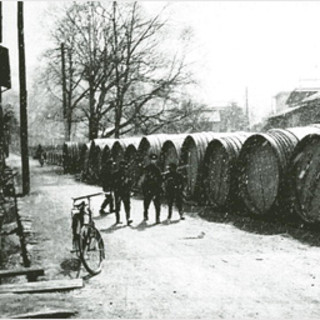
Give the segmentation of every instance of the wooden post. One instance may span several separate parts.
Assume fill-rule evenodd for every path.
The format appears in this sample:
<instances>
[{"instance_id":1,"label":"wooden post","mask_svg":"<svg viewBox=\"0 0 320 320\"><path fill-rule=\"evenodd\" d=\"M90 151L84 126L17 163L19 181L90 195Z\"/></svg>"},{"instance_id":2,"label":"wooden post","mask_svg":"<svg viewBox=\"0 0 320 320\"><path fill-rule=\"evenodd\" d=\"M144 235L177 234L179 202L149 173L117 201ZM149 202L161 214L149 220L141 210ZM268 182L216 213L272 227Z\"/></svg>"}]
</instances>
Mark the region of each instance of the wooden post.
<instances>
[{"instance_id":1,"label":"wooden post","mask_svg":"<svg viewBox=\"0 0 320 320\"><path fill-rule=\"evenodd\" d=\"M29 194L30 190L29 158L28 157L28 132L27 109L27 101L26 78L25 59L24 36L24 30L23 7L23 2L18 0L18 10L17 14L18 26L18 38L19 60L19 72L20 94L20 129L21 149L22 171L22 192L24 195Z\"/></svg>"},{"instance_id":2,"label":"wooden post","mask_svg":"<svg viewBox=\"0 0 320 320\"><path fill-rule=\"evenodd\" d=\"M5 162L4 157L5 159L4 152L4 128L3 117L2 98L2 88L0 84L0 154L0 174L3 174L3 171L5 166ZM0 42L1 44L3 40L3 36L2 27L3 29L2 20L2 1L0 1Z\"/></svg>"},{"instance_id":3,"label":"wooden post","mask_svg":"<svg viewBox=\"0 0 320 320\"><path fill-rule=\"evenodd\" d=\"M2 18L3 20L2 15L2 1L0 1L0 42L1 44L3 40L2 37L2 33L3 35L2 30Z\"/></svg>"},{"instance_id":4,"label":"wooden post","mask_svg":"<svg viewBox=\"0 0 320 320\"><path fill-rule=\"evenodd\" d=\"M1 115L0 122L0 139L2 140L3 135L3 131L2 114L2 88L0 84L0 111ZM3 40L2 37L2 1L0 1L0 42L1 44ZM1 143L3 141L0 141L0 145ZM1 144L0 147L1 149ZM2 148L1 150L3 150Z\"/></svg>"},{"instance_id":5,"label":"wooden post","mask_svg":"<svg viewBox=\"0 0 320 320\"><path fill-rule=\"evenodd\" d=\"M13 190L14 194L14 201L16 218L17 226L17 233L19 237L23 262L24 267L30 267L31 263L31 262L28 255L26 244L26 240L24 235L23 228L20 215L19 216L18 208L17 197L14 184L14 177L12 177ZM30 278L30 281L32 281L32 275ZM29 276L28 279L29 281Z\"/></svg>"}]
</instances>

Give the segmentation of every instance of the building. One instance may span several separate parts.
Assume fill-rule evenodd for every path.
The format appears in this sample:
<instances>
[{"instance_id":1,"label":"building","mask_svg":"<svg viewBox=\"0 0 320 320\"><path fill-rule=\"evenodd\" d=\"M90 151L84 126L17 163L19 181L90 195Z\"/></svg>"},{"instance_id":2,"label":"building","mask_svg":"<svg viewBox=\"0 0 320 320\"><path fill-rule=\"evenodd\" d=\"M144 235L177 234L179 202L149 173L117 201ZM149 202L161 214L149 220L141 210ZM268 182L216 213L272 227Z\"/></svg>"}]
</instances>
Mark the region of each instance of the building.
<instances>
[{"instance_id":1,"label":"building","mask_svg":"<svg viewBox=\"0 0 320 320\"><path fill-rule=\"evenodd\" d=\"M201 113L199 117L202 130L206 131L227 132L232 132L237 131L248 130L248 120L246 115L244 114L243 109L235 104L232 104L227 106L216 106L207 108L201 111Z\"/></svg>"},{"instance_id":2,"label":"building","mask_svg":"<svg viewBox=\"0 0 320 320\"><path fill-rule=\"evenodd\" d=\"M282 128L298 126L303 126L315 123L320 123L320 89L312 88L306 88L302 89L296 89L291 92L286 102L289 107L282 111L272 116L267 119L267 123L264 129L278 128Z\"/></svg>"},{"instance_id":3,"label":"building","mask_svg":"<svg viewBox=\"0 0 320 320\"><path fill-rule=\"evenodd\" d=\"M281 92L278 93L278 94L274 96L274 113L276 114L285 110L289 108L287 101L289 97L291 92L285 91Z\"/></svg>"},{"instance_id":4,"label":"building","mask_svg":"<svg viewBox=\"0 0 320 320\"><path fill-rule=\"evenodd\" d=\"M222 114L225 107L209 107L203 110L202 110L200 115L199 116L199 123L201 127L202 127L204 131L215 131L220 132L221 130L221 118L222 118L221 114Z\"/></svg>"}]
</instances>

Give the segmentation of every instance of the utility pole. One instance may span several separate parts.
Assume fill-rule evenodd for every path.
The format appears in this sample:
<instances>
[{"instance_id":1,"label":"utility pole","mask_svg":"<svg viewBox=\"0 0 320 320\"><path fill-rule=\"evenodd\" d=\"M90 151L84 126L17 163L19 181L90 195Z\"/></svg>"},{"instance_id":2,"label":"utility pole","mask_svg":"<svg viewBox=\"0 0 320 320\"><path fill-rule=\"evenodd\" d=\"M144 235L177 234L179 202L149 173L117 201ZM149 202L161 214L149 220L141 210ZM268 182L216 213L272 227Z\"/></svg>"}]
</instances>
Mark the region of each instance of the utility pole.
<instances>
[{"instance_id":1,"label":"utility pole","mask_svg":"<svg viewBox=\"0 0 320 320\"><path fill-rule=\"evenodd\" d=\"M61 64L62 72L62 91L63 111L64 128L65 134L65 141L70 141L70 133L68 129L69 124L68 123L67 101L66 90L66 77L65 58L65 50L64 43L61 43L61 60L62 66Z\"/></svg>"},{"instance_id":2,"label":"utility pole","mask_svg":"<svg viewBox=\"0 0 320 320\"><path fill-rule=\"evenodd\" d=\"M27 101L26 76L25 61L24 31L24 27L23 2L18 0L17 22L18 20L18 40L19 62L19 73L20 95L20 129L21 149L22 171L22 191L23 195L29 194L30 190L30 176L29 169L28 146L28 136Z\"/></svg>"},{"instance_id":3,"label":"utility pole","mask_svg":"<svg viewBox=\"0 0 320 320\"><path fill-rule=\"evenodd\" d=\"M2 1L0 1L0 44L2 43L3 39L2 33L3 35L2 28ZM1 103L2 105L2 89L0 84L0 108L2 108Z\"/></svg>"},{"instance_id":4,"label":"utility pole","mask_svg":"<svg viewBox=\"0 0 320 320\"><path fill-rule=\"evenodd\" d=\"M0 154L0 174L2 174L5 166L4 165L4 128L3 117L2 98L2 87L0 83ZM1 44L3 40L2 35L3 34L2 29L2 1L0 1L0 44Z\"/></svg>"}]
</instances>

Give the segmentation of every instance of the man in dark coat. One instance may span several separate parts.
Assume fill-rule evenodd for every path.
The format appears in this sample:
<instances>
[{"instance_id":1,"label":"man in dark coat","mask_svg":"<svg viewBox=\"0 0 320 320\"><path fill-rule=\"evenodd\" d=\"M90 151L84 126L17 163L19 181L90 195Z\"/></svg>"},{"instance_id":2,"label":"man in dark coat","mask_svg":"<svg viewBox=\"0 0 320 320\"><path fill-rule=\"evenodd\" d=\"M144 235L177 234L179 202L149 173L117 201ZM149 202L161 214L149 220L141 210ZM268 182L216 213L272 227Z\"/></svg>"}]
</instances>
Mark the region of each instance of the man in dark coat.
<instances>
[{"instance_id":1,"label":"man in dark coat","mask_svg":"<svg viewBox=\"0 0 320 320\"><path fill-rule=\"evenodd\" d=\"M157 161L157 156L154 154L150 154L150 164L144 168L144 175L143 179L142 188L144 199L144 221L148 221L148 211L151 201L153 200L155 208L156 214L156 224L160 224L160 213L161 205L160 201L162 181L162 177L161 172L159 168L156 163Z\"/></svg>"},{"instance_id":2,"label":"man in dark coat","mask_svg":"<svg viewBox=\"0 0 320 320\"><path fill-rule=\"evenodd\" d=\"M36 159L40 159L43 154L44 157L44 151L41 145L42 144L39 144L36 151L35 156L34 158Z\"/></svg>"},{"instance_id":3,"label":"man in dark coat","mask_svg":"<svg viewBox=\"0 0 320 320\"><path fill-rule=\"evenodd\" d=\"M183 197L184 179L183 175L177 171L177 165L174 163L170 163L169 168L169 172L165 174L165 182L164 180L166 198L168 205L168 222L171 221L173 205L175 201L181 220L185 219L183 215L182 207L183 201Z\"/></svg>"},{"instance_id":4,"label":"man in dark coat","mask_svg":"<svg viewBox=\"0 0 320 320\"><path fill-rule=\"evenodd\" d=\"M119 169L113 173L113 187L115 199L116 224L120 224L120 215L121 201L123 202L126 214L127 224L128 226L133 222L130 218L130 201L131 185L132 183L131 178L126 169L126 163L124 160L120 160Z\"/></svg>"},{"instance_id":5,"label":"man in dark coat","mask_svg":"<svg viewBox=\"0 0 320 320\"><path fill-rule=\"evenodd\" d=\"M109 204L110 212L110 213L115 212L114 207L114 202L112 192L112 179L113 167L113 163L112 159L109 159L103 167L102 166L101 178L103 190L105 193L105 199L101 206L100 211L101 215L105 214L104 208L105 209Z\"/></svg>"}]
</instances>

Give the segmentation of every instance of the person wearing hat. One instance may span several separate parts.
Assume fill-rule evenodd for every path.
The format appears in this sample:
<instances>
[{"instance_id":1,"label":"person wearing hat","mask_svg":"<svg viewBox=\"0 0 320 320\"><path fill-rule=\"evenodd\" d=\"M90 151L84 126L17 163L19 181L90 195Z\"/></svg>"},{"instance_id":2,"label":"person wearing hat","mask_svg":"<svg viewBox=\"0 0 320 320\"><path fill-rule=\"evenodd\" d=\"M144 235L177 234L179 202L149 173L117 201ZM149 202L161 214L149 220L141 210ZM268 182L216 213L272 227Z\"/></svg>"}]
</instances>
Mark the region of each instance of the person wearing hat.
<instances>
[{"instance_id":1,"label":"person wearing hat","mask_svg":"<svg viewBox=\"0 0 320 320\"><path fill-rule=\"evenodd\" d=\"M113 183L113 188L115 199L115 204L116 224L122 223L120 221L120 216L121 202L123 202L125 210L127 222L127 225L129 225L133 222L130 218L130 214L131 206L130 202L131 184L132 182L130 176L127 172L126 167L126 162L122 159L119 164L119 169L114 172L112 177Z\"/></svg>"},{"instance_id":2,"label":"person wearing hat","mask_svg":"<svg viewBox=\"0 0 320 320\"><path fill-rule=\"evenodd\" d=\"M144 168L144 177L142 185L142 188L144 200L144 221L148 221L148 211L151 201L153 200L155 208L156 214L156 224L160 224L160 213L161 205L160 201L162 181L161 169L157 165L157 155L151 153L149 157L151 163Z\"/></svg>"},{"instance_id":3,"label":"person wearing hat","mask_svg":"<svg viewBox=\"0 0 320 320\"><path fill-rule=\"evenodd\" d=\"M115 212L114 207L114 201L112 191L112 177L113 165L113 161L112 159L108 159L104 166L103 164L101 175L101 179L103 191L105 192L105 199L102 204L100 209L100 213L101 215L105 214L105 211L104 211L108 204L110 207L110 213Z\"/></svg>"},{"instance_id":4,"label":"person wearing hat","mask_svg":"<svg viewBox=\"0 0 320 320\"><path fill-rule=\"evenodd\" d=\"M182 207L183 201L183 197L184 179L183 175L177 171L177 165L174 163L169 163L169 171L165 174L164 179L165 193L168 206L168 222L171 221L173 205L175 201L181 220L185 219L183 215Z\"/></svg>"}]
</instances>

